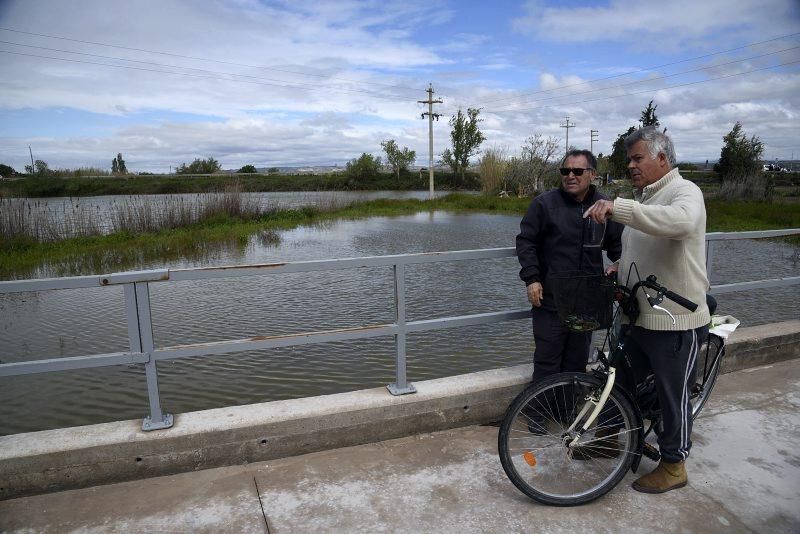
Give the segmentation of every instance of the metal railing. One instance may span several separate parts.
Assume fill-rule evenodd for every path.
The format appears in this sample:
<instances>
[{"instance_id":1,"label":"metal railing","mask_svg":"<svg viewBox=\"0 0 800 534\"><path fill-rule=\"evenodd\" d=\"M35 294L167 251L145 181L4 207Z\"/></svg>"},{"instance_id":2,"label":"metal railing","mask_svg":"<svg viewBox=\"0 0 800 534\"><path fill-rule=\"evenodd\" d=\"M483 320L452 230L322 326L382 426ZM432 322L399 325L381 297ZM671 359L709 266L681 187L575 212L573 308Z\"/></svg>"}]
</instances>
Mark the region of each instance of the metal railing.
<instances>
[{"instance_id":1,"label":"metal railing","mask_svg":"<svg viewBox=\"0 0 800 534\"><path fill-rule=\"evenodd\" d=\"M0 377L138 363L144 363L151 414L144 419L142 427L145 431L171 427L173 423L173 415L162 412L158 384L157 362L189 357L216 355L251 350L294 346L317 343L363 339L390 335L395 337L395 382L386 386L393 395L415 393L415 389L406 377L406 336L411 333L449 328L490 324L530 317L529 308L413 321L406 321L405 269L407 265L451 261L495 259L516 256L515 248L488 249L265 264L171 270L167 269L75 277L0 282L0 294L123 285L130 351L0 364ZM256 336L242 339L155 348L151 316L149 284L167 281L182 281L363 268L392 266L394 281L395 319L393 323L275 336ZM710 278L714 243L723 240L775 237L800 234L800 229L769 231L707 234L707 262ZM800 276L712 286L711 293L717 293L800 284Z\"/></svg>"}]
</instances>

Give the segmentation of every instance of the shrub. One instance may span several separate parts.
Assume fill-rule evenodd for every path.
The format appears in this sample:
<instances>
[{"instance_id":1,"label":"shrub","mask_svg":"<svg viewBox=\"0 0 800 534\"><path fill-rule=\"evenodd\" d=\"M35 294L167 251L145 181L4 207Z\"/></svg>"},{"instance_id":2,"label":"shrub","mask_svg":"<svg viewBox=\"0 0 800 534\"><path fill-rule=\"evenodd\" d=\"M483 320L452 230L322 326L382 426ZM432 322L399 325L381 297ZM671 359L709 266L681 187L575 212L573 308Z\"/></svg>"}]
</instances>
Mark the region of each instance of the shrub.
<instances>
[{"instance_id":1,"label":"shrub","mask_svg":"<svg viewBox=\"0 0 800 534\"><path fill-rule=\"evenodd\" d=\"M504 150L497 148L492 148L485 150L479 162L479 174L481 182L481 189L484 194L495 194L503 192L507 190L507 185L505 179L507 160Z\"/></svg>"},{"instance_id":2,"label":"shrub","mask_svg":"<svg viewBox=\"0 0 800 534\"><path fill-rule=\"evenodd\" d=\"M212 157L210 157L205 160L197 158L188 166L183 162L176 170L176 174L213 174L221 169L220 163Z\"/></svg>"},{"instance_id":3,"label":"shrub","mask_svg":"<svg viewBox=\"0 0 800 534\"><path fill-rule=\"evenodd\" d=\"M361 157L350 160L346 165L345 174L349 178L348 185L352 187L362 184L371 178L376 177L379 173L381 165L381 158L366 153L362 153Z\"/></svg>"},{"instance_id":4,"label":"shrub","mask_svg":"<svg viewBox=\"0 0 800 534\"><path fill-rule=\"evenodd\" d=\"M773 186L772 179L763 173L760 161L765 147L758 137L754 135L749 138L744 133L740 122L736 122L731 131L722 138L724 142L719 162L715 167L719 172L722 183L718 196L723 199L730 200L771 200L773 193Z\"/></svg>"}]
</instances>

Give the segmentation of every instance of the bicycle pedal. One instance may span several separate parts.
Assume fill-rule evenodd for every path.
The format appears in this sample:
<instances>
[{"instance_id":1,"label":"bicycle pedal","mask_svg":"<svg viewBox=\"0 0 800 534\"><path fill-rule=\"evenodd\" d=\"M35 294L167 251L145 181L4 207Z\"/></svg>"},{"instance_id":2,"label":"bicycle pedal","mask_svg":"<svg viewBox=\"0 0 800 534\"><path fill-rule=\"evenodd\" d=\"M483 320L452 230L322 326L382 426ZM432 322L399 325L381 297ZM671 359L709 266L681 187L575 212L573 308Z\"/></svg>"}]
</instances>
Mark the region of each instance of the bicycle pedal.
<instances>
[{"instance_id":1,"label":"bicycle pedal","mask_svg":"<svg viewBox=\"0 0 800 534\"><path fill-rule=\"evenodd\" d=\"M658 450L652 445L648 443L645 443L642 451L645 456L654 461L660 461L660 454Z\"/></svg>"}]
</instances>

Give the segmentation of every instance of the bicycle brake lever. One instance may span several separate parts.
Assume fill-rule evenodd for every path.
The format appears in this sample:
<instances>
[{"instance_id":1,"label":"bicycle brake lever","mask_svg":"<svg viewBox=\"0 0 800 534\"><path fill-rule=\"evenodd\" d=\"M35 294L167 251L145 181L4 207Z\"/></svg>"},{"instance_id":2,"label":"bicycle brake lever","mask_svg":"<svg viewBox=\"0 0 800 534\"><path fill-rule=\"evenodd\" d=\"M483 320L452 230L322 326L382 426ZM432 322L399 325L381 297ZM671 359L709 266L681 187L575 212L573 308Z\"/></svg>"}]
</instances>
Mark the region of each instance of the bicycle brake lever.
<instances>
[{"instance_id":1,"label":"bicycle brake lever","mask_svg":"<svg viewBox=\"0 0 800 534\"><path fill-rule=\"evenodd\" d=\"M672 321L673 326L676 325L676 320L673 314L668 310L658 305L653 305L653 308L657 310L662 311L669 315Z\"/></svg>"}]
</instances>

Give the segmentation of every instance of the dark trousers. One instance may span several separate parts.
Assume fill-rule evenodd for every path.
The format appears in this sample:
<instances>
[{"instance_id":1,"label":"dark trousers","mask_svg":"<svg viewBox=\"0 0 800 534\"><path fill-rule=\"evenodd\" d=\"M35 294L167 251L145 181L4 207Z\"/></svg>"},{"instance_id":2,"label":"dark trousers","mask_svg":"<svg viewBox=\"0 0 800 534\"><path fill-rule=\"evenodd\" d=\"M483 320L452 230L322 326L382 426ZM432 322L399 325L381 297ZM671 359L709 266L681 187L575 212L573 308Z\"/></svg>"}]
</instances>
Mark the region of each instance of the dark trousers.
<instances>
[{"instance_id":1,"label":"dark trousers","mask_svg":"<svg viewBox=\"0 0 800 534\"><path fill-rule=\"evenodd\" d=\"M691 410L689 403L690 389L695 382L697 356L701 345L708 335L708 326L686 331L653 331L636 326L631 328L631 334L626 346L637 376L644 377L652 370L655 380L656 390L662 415L663 429L658 438L659 449L663 460L670 463L683 461L688 457L692 444L690 437L692 429Z\"/></svg>"},{"instance_id":2,"label":"dark trousers","mask_svg":"<svg viewBox=\"0 0 800 534\"><path fill-rule=\"evenodd\" d=\"M585 372L591 343L591 333L577 333L569 331L558 317L556 312L534 307L532 311L532 324L535 346L533 362L534 366L532 382L537 383L548 376L561 372Z\"/></svg>"}]
</instances>

